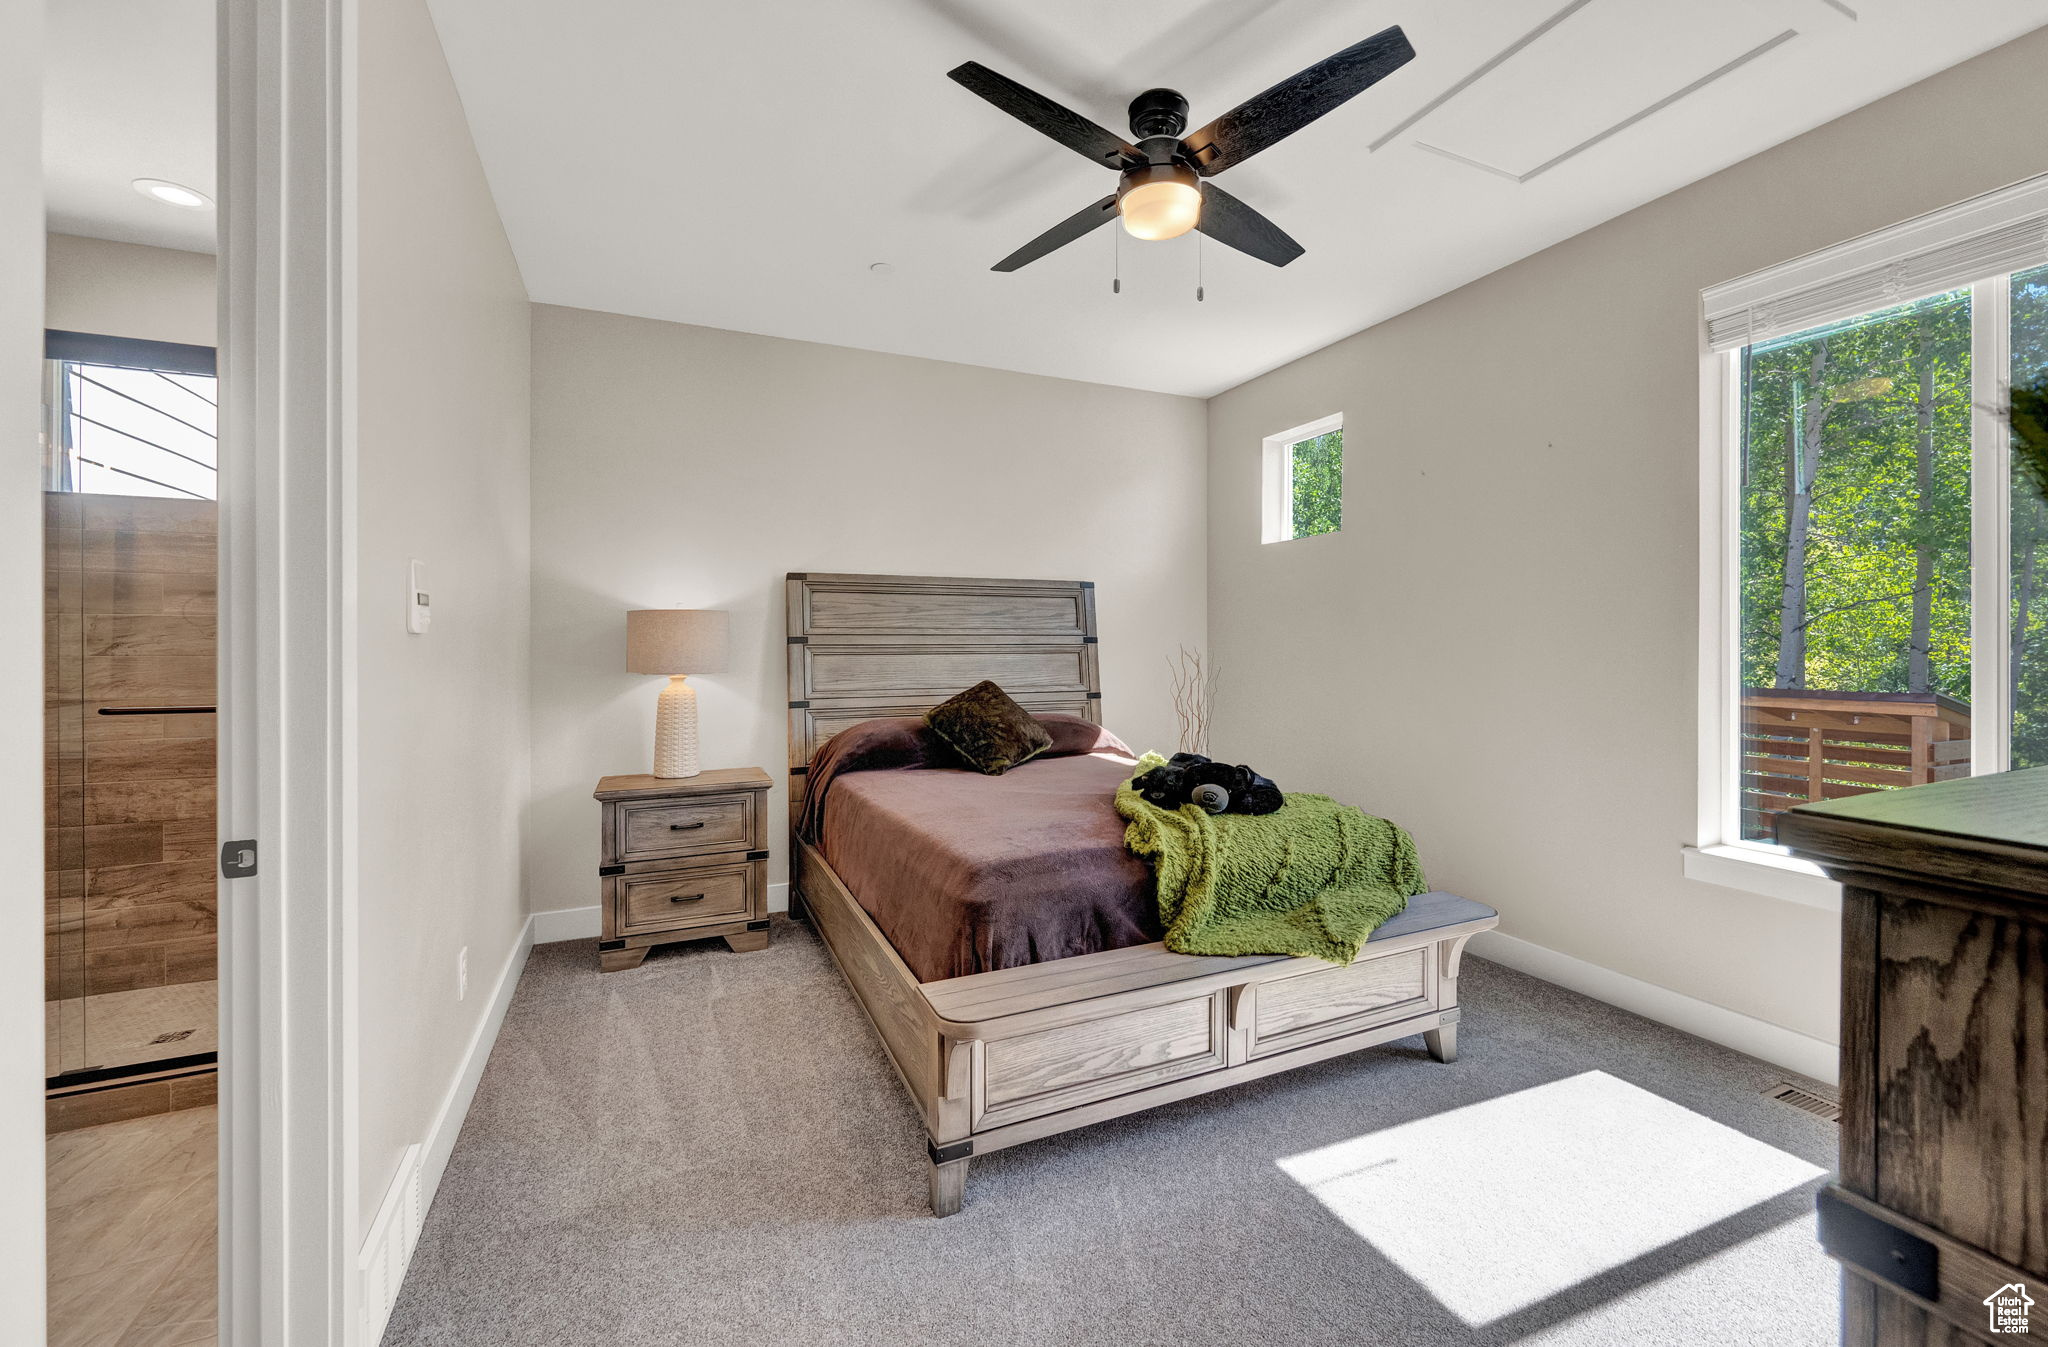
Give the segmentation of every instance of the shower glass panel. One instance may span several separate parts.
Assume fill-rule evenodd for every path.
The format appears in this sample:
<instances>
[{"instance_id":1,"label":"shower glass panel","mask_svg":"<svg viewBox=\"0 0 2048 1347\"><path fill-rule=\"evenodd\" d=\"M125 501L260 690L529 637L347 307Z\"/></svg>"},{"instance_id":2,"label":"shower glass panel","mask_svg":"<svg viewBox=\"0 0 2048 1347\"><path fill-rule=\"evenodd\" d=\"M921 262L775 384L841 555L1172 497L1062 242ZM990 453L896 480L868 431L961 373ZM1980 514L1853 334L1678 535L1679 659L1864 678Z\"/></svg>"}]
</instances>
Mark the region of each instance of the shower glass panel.
<instances>
[{"instance_id":1,"label":"shower glass panel","mask_svg":"<svg viewBox=\"0 0 2048 1347\"><path fill-rule=\"evenodd\" d=\"M205 1066L216 1052L215 784L216 394L211 349L52 332L47 343L47 430L44 452L46 595L48 1056L51 1085Z\"/></svg>"},{"instance_id":2,"label":"shower glass panel","mask_svg":"<svg viewBox=\"0 0 2048 1347\"><path fill-rule=\"evenodd\" d=\"M78 1070L85 1066L85 937L83 669L82 559L80 497L46 492L44 499L45 665L46 970L46 1058L50 1077Z\"/></svg>"}]
</instances>

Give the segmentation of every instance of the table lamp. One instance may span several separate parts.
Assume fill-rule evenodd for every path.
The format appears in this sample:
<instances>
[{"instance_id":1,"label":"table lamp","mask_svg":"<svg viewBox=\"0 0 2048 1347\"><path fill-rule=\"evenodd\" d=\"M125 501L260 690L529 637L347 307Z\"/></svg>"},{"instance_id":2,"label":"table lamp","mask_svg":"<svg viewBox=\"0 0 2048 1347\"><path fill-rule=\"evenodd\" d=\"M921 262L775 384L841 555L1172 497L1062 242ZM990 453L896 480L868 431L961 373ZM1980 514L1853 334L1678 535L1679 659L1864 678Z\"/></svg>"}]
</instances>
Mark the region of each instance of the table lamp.
<instances>
[{"instance_id":1,"label":"table lamp","mask_svg":"<svg viewBox=\"0 0 2048 1347\"><path fill-rule=\"evenodd\" d=\"M653 776L672 779L692 777L700 773L696 693L686 682L686 674L723 672L727 666L729 643L728 613L714 610L657 609L629 611L627 637L629 672L666 675L671 679L658 698Z\"/></svg>"}]
</instances>

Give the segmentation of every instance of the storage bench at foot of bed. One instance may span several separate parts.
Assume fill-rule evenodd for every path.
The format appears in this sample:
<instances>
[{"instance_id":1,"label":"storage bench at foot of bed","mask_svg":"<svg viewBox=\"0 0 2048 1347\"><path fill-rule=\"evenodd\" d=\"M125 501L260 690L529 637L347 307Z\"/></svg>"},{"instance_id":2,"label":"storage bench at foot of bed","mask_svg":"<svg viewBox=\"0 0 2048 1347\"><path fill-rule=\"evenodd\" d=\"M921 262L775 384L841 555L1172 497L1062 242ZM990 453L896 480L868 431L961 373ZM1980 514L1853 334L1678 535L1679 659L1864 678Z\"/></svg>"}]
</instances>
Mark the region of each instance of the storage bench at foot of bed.
<instances>
[{"instance_id":1,"label":"storage bench at foot of bed","mask_svg":"<svg viewBox=\"0 0 2048 1347\"><path fill-rule=\"evenodd\" d=\"M928 1128L933 1211L942 1216L959 1210L970 1157L1394 1040L1421 1034L1438 1061L1456 1058L1458 968L1469 937L1499 922L1492 908L1442 892L1413 897L1406 911L1379 928L1350 967L1288 956L1213 957L1176 955L1155 943L920 985L816 851L799 845L796 881L815 924L882 1038Z\"/></svg>"},{"instance_id":2,"label":"storage bench at foot of bed","mask_svg":"<svg viewBox=\"0 0 2048 1347\"><path fill-rule=\"evenodd\" d=\"M966 1134L933 1138L935 1212L956 1210L968 1157L1419 1033L1438 1061L1455 1059L1458 965L1467 939L1498 922L1492 909L1448 894L1433 893L1411 900L1410 912L1367 945L1350 967L1282 956L1230 961L1192 958L1151 946L1031 966L1049 971L1039 978L1017 978L1026 968L925 984L922 992L942 1023L942 1054L964 1056L965 1090ZM1132 988L1132 980L1177 975L1173 980Z\"/></svg>"}]
</instances>

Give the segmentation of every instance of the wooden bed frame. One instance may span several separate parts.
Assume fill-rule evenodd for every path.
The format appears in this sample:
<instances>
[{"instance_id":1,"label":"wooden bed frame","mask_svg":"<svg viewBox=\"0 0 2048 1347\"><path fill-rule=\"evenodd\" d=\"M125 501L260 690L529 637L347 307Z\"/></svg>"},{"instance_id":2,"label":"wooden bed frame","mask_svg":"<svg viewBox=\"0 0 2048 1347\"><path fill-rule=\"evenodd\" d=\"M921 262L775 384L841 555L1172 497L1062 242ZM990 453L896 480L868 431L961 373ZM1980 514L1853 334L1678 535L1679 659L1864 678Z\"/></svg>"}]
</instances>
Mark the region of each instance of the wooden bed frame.
<instances>
[{"instance_id":1,"label":"wooden bed frame","mask_svg":"<svg viewBox=\"0 0 2048 1347\"><path fill-rule=\"evenodd\" d=\"M1498 923L1491 913L1370 943L1351 967L1289 956L1207 957L1173 954L1157 943L921 984L822 856L791 830L791 915L808 914L879 1034L928 1130L931 1209L941 1217L960 1210L969 1157L1420 1033L1437 1061L1455 1060L1459 961L1469 937ZM792 826L804 799L807 767L816 749L841 729L872 717L917 715L985 677L996 681L1028 710L1101 718L1093 585L1088 582L791 573L788 578L789 754Z\"/></svg>"}]
</instances>

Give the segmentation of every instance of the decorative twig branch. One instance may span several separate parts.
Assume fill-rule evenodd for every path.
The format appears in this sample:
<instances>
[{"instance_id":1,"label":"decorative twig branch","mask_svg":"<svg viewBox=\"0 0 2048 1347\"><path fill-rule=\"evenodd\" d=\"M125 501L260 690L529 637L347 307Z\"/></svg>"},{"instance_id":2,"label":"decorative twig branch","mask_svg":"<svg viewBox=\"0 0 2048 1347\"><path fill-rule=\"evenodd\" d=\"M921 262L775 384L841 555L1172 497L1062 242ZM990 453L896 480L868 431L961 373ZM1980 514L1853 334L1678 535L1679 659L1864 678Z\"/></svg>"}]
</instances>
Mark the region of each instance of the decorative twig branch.
<instances>
[{"instance_id":1,"label":"decorative twig branch","mask_svg":"<svg viewBox=\"0 0 2048 1347\"><path fill-rule=\"evenodd\" d=\"M2043 499L2048 501L2048 381L2038 381L2031 384L2014 386L2010 391L2010 400L2007 418L2014 435L2013 452L2025 476Z\"/></svg>"},{"instance_id":2,"label":"decorative twig branch","mask_svg":"<svg viewBox=\"0 0 2048 1347\"><path fill-rule=\"evenodd\" d=\"M1214 667L1206 665L1202 652L1181 646L1177 658L1168 658L1172 681L1174 706L1179 728L1179 751L1206 755L1216 680Z\"/></svg>"},{"instance_id":3,"label":"decorative twig branch","mask_svg":"<svg viewBox=\"0 0 2048 1347\"><path fill-rule=\"evenodd\" d=\"M2007 403L2002 406L1988 406L1983 409L2008 423L2012 436L2012 453L2016 464L2024 477L2044 501L2048 501L2048 376L2031 382L2014 384L2009 390Z\"/></svg>"}]
</instances>

